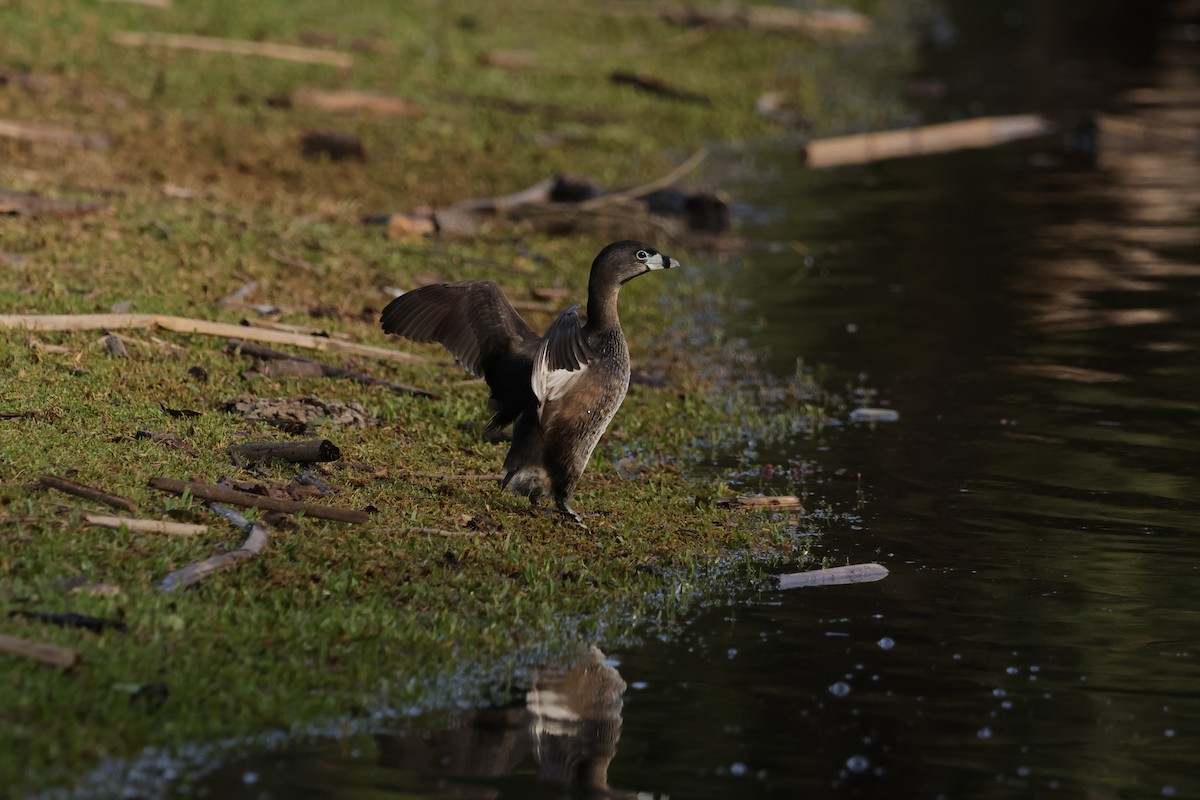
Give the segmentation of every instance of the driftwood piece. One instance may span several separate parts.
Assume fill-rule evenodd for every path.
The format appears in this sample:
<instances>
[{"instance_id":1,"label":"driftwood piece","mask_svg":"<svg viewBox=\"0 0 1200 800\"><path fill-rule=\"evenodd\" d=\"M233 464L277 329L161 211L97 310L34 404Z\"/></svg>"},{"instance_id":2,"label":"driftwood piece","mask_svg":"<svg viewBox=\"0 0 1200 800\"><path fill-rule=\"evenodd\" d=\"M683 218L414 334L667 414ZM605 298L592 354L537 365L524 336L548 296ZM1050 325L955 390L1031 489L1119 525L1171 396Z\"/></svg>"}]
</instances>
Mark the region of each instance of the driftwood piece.
<instances>
[{"instance_id":1,"label":"driftwood piece","mask_svg":"<svg viewBox=\"0 0 1200 800\"><path fill-rule=\"evenodd\" d=\"M343 368L265 347L241 340L231 339L226 342L228 347L247 356L265 360L269 363L303 365L298 369L273 369L265 365L257 370L263 374L270 376L296 376L344 378L365 385L376 385L384 387L398 394L408 394L421 397L436 397L435 393L408 385L395 382L358 371Z\"/></svg>"},{"instance_id":2,"label":"driftwood piece","mask_svg":"<svg viewBox=\"0 0 1200 800\"><path fill-rule=\"evenodd\" d=\"M867 163L889 159L919 156L965 149L991 147L1022 139L1047 135L1054 127L1041 115L1027 114L1001 117L990 117L889 131L851 135L810 141L801 153L808 166L818 168Z\"/></svg>"},{"instance_id":3,"label":"driftwood piece","mask_svg":"<svg viewBox=\"0 0 1200 800\"><path fill-rule=\"evenodd\" d=\"M0 652L18 656L63 669L69 669L74 666L78 659L78 655L75 650L50 643L40 642L18 637L0 634Z\"/></svg>"},{"instance_id":4,"label":"driftwood piece","mask_svg":"<svg viewBox=\"0 0 1200 800\"><path fill-rule=\"evenodd\" d=\"M675 24L710 27L743 27L755 30L798 34L816 38L838 35L860 35L870 32L873 22L867 17L850 9L806 10L760 5L741 6L736 4L724 3L715 5L660 6L659 11L661 18Z\"/></svg>"},{"instance_id":5,"label":"driftwood piece","mask_svg":"<svg viewBox=\"0 0 1200 800\"><path fill-rule=\"evenodd\" d=\"M42 486L87 499L128 512L136 512L136 505L129 499L63 478L48 474L43 474L37 479L36 483Z\"/></svg>"},{"instance_id":6,"label":"driftwood piece","mask_svg":"<svg viewBox=\"0 0 1200 800\"><path fill-rule=\"evenodd\" d=\"M113 529L119 529L124 528L132 532L147 533L156 533L181 536L193 536L208 532L208 526L201 524L180 523L162 520L152 520L113 516L86 514L83 519L90 525Z\"/></svg>"},{"instance_id":7,"label":"driftwood piece","mask_svg":"<svg viewBox=\"0 0 1200 800\"><path fill-rule=\"evenodd\" d=\"M189 493L195 498L245 507L252 507L288 513L303 513L307 516L349 523L366 523L371 517L363 511L311 504L259 495L213 486L192 481L185 481L163 477L151 477L147 484L152 488L178 495Z\"/></svg>"},{"instance_id":8,"label":"driftwood piece","mask_svg":"<svg viewBox=\"0 0 1200 800\"><path fill-rule=\"evenodd\" d=\"M352 67L353 59L349 55L321 49L255 41L235 40L203 36L154 32L116 31L111 38L115 44L130 47L161 47L264 57L310 64L320 64L346 69Z\"/></svg>"},{"instance_id":9,"label":"driftwood piece","mask_svg":"<svg viewBox=\"0 0 1200 800\"><path fill-rule=\"evenodd\" d=\"M803 512L803 507L799 499L794 496L741 496L718 501L717 505L721 507L736 508L750 508L770 510L778 510Z\"/></svg>"},{"instance_id":10,"label":"driftwood piece","mask_svg":"<svg viewBox=\"0 0 1200 800\"><path fill-rule=\"evenodd\" d=\"M106 137L93 134L82 134L72 130L53 126L0 119L0 137L37 142L45 142L53 144L104 150L110 145Z\"/></svg>"},{"instance_id":11,"label":"driftwood piece","mask_svg":"<svg viewBox=\"0 0 1200 800\"><path fill-rule=\"evenodd\" d=\"M232 445L228 448L230 453L246 462L254 462L273 459L277 459L295 463L310 463L336 461L341 458L340 449L327 439L311 439L295 442L278 442L258 441Z\"/></svg>"},{"instance_id":12,"label":"driftwood piece","mask_svg":"<svg viewBox=\"0 0 1200 800\"><path fill-rule=\"evenodd\" d=\"M886 577L890 572L878 563L865 563L787 574L778 576L778 588L782 589L853 584L878 581Z\"/></svg>"},{"instance_id":13,"label":"driftwood piece","mask_svg":"<svg viewBox=\"0 0 1200 800\"><path fill-rule=\"evenodd\" d=\"M235 566L240 562L258 555L266 545L269 535L265 528L248 520L236 511L214 503L209 503L210 509L247 533L247 538L239 549L216 555L188 565L170 573L159 582L158 587L161 591L170 592L185 588L214 573L227 570Z\"/></svg>"},{"instance_id":14,"label":"driftwood piece","mask_svg":"<svg viewBox=\"0 0 1200 800\"><path fill-rule=\"evenodd\" d=\"M290 345L312 350L341 352L384 360L390 360L408 363L428 363L428 359L405 352L344 341L327 337L305 335L265 329L253 329L238 325L189 318L148 314L82 314L78 315L0 315L0 329L18 329L44 331L114 330L132 328L160 328L179 333L230 337L277 344Z\"/></svg>"},{"instance_id":15,"label":"driftwood piece","mask_svg":"<svg viewBox=\"0 0 1200 800\"><path fill-rule=\"evenodd\" d=\"M9 191L0 191L0 214L24 215L37 218L42 217L67 218L110 212L111 208L108 204L98 202L69 200L58 198L46 197L33 193Z\"/></svg>"},{"instance_id":16,"label":"driftwood piece","mask_svg":"<svg viewBox=\"0 0 1200 800\"><path fill-rule=\"evenodd\" d=\"M402 98L364 91L350 90L329 90L314 88L299 88L286 97L286 104L291 107L324 111L339 114L350 114L364 112L381 115L396 116L411 116L423 113L422 107Z\"/></svg>"}]
</instances>

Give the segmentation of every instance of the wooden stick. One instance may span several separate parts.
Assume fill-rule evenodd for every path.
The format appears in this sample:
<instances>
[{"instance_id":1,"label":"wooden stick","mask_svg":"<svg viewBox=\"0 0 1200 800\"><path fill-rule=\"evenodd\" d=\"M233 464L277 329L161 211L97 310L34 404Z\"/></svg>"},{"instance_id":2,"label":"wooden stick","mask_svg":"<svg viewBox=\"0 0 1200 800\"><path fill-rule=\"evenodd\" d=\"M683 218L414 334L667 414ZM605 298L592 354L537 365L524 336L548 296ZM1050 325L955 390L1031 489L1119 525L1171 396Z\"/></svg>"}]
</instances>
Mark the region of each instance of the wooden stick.
<instances>
[{"instance_id":1,"label":"wooden stick","mask_svg":"<svg viewBox=\"0 0 1200 800\"><path fill-rule=\"evenodd\" d=\"M247 442L229 447L229 452L248 462L253 462L272 459L278 459L295 463L306 463L336 461L341 457L340 449L327 439L312 439L296 442L273 442L263 441Z\"/></svg>"},{"instance_id":2,"label":"wooden stick","mask_svg":"<svg viewBox=\"0 0 1200 800\"><path fill-rule=\"evenodd\" d=\"M718 501L718 505L724 507L754 508L778 510L803 511L803 507L799 499L794 496L740 496L732 499Z\"/></svg>"},{"instance_id":3,"label":"wooden stick","mask_svg":"<svg viewBox=\"0 0 1200 800\"><path fill-rule=\"evenodd\" d=\"M71 130L45 125L8 120L0 120L0 137L29 141L42 142L102 150L108 148L108 141L103 136L81 134Z\"/></svg>"},{"instance_id":4,"label":"wooden stick","mask_svg":"<svg viewBox=\"0 0 1200 800\"><path fill-rule=\"evenodd\" d=\"M778 576L778 588L785 589L818 586L840 585L878 581L886 577L890 572L878 563L864 563L809 571Z\"/></svg>"},{"instance_id":5,"label":"wooden stick","mask_svg":"<svg viewBox=\"0 0 1200 800\"><path fill-rule=\"evenodd\" d=\"M676 168L658 179L634 188L608 194L579 203L577 207L581 210L590 210L628 199L634 199L672 185L685 175L692 171L704 161L708 154L707 149L701 148Z\"/></svg>"},{"instance_id":6,"label":"wooden stick","mask_svg":"<svg viewBox=\"0 0 1200 800\"><path fill-rule=\"evenodd\" d=\"M383 386L397 393L426 397L436 397L432 392L392 381L354 370L350 370L238 340L229 340L226 345L238 349L244 355L265 359L273 359L286 362L293 362L308 365L309 369L316 369L316 374L328 377L349 379L364 385L376 385ZM310 371L290 372L283 370L280 374L295 374L313 375ZM263 370L263 374L270 374L270 370Z\"/></svg>"},{"instance_id":7,"label":"wooden stick","mask_svg":"<svg viewBox=\"0 0 1200 800\"><path fill-rule=\"evenodd\" d=\"M306 503L252 494L190 481L184 481L163 477L151 477L148 482L149 487L182 496L186 491L196 498L246 507L253 507L288 513L303 513L311 517L350 523L365 523L371 518L366 512Z\"/></svg>"},{"instance_id":8,"label":"wooden stick","mask_svg":"<svg viewBox=\"0 0 1200 800\"><path fill-rule=\"evenodd\" d=\"M268 538L268 531L256 523L252 523L235 511L211 502L208 507L214 512L230 521L238 528L247 532L247 538L241 547L237 550L215 555L171 572L159 582L158 587L161 591L170 592L185 588L214 573L230 569L239 562L258 555L266 545Z\"/></svg>"},{"instance_id":9,"label":"wooden stick","mask_svg":"<svg viewBox=\"0 0 1200 800\"><path fill-rule=\"evenodd\" d=\"M190 536L206 533L208 529L208 525L181 523L159 520L152 520L112 516L86 514L83 519L89 524L112 529L119 529L123 527L132 532L157 533L172 535Z\"/></svg>"},{"instance_id":10,"label":"wooden stick","mask_svg":"<svg viewBox=\"0 0 1200 800\"><path fill-rule=\"evenodd\" d=\"M1021 139L1045 135L1053 130L1050 123L1039 115L1029 114L1003 117L990 117L897 130L820 139L809 142L802 154L808 166L815 168L867 163L887 159L918 156L974 148L990 147Z\"/></svg>"},{"instance_id":11,"label":"wooden stick","mask_svg":"<svg viewBox=\"0 0 1200 800\"><path fill-rule=\"evenodd\" d=\"M63 669L70 669L76 663L78 656L75 650L48 643L40 642L13 636L4 635L0 634L0 651L34 660L38 662Z\"/></svg>"},{"instance_id":12,"label":"wooden stick","mask_svg":"<svg viewBox=\"0 0 1200 800\"><path fill-rule=\"evenodd\" d=\"M130 512L136 511L136 506L131 500L63 478L54 475L44 474L39 477L37 481L40 485L58 490L68 494L92 500L114 508Z\"/></svg>"},{"instance_id":13,"label":"wooden stick","mask_svg":"<svg viewBox=\"0 0 1200 800\"><path fill-rule=\"evenodd\" d=\"M111 38L115 44L131 47L161 46L176 49L188 49L201 51L265 57L302 63L327 65L348 70L353 64L353 59L347 54L312 48L263 42L227 39L194 35L150 32L116 31Z\"/></svg>"},{"instance_id":14,"label":"wooden stick","mask_svg":"<svg viewBox=\"0 0 1200 800\"><path fill-rule=\"evenodd\" d=\"M189 318L148 314L82 314L78 315L0 315L0 329L18 329L44 331L116 330L130 328L161 328L179 333L219 336L295 346L318 351L335 351L379 359L411 363L430 363L426 358L396 350L359 344L326 337L306 335Z\"/></svg>"},{"instance_id":15,"label":"wooden stick","mask_svg":"<svg viewBox=\"0 0 1200 800\"><path fill-rule=\"evenodd\" d=\"M422 113L421 107L402 98L363 91L349 90L326 90L314 88L301 88L292 92L289 98L292 107L312 109L342 114L360 112L364 111L377 114L397 116L418 115Z\"/></svg>"}]
</instances>

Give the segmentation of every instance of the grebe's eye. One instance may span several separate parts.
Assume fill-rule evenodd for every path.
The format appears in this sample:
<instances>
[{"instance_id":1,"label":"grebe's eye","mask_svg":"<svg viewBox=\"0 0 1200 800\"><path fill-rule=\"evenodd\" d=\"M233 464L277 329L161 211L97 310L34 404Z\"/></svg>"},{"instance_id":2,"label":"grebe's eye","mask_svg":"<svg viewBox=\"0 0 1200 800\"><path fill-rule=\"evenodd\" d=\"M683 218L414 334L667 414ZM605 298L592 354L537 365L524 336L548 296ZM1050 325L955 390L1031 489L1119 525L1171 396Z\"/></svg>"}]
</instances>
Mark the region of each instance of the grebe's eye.
<instances>
[{"instance_id":1,"label":"grebe's eye","mask_svg":"<svg viewBox=\"0 0 1200 800\"><path fill-rule=\"evenodd\" d=\"M639 250L636 254L636 258L640 261L645 261L649 259L650 255L646 250Z\"/></svg>"}]
</instances>

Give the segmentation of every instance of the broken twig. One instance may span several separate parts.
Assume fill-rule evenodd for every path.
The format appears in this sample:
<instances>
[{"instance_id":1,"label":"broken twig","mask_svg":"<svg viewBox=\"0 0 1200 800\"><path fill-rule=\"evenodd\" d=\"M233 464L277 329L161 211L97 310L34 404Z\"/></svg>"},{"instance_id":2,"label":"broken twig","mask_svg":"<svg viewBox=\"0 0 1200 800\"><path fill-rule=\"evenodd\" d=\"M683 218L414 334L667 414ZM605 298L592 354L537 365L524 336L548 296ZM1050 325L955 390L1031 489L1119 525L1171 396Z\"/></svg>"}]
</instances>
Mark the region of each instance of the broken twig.
<instances>
[{"instance_id":1,"label":"broken twig","mask_svg":"<svg viewBox=\"0 0 1200 800\"><path fill-rule=\"evenodd\" d=\"M35 641L19 637L0 634L0 652L27 658L45 664L63 669L70 669L76 663L78 656L75 650L48 643Z\"/></svg>"},{"instance_id":2,"label":"broken twig","mask_svg":"<svg viewBox=\"0 0 1200 800\"><path fill-rule=\"evenodd\" d=\"M246 507L253 507L288 513L304 513L306 516L350 523L366 523L370 518L366 512L356 510L304 503L285 499L275 498L189 481L184 481L163 477L151 477L148 482L149 487L181 496L186 492L199 499Z\"/></svg>"},{"instance_id":3,"label":"broken twig","mask_svg":"<svg viewBox=\"0 0 1200 800\"><path fill-rule=\"evenodd\" d=\"M119 529L124 528L132 532L189 536L207 533L208 526L201 524L182 523L160 520L152 520L102 515L96 515L86 514L84 519L88 524L111 529Z\"/></svg>"},{"instance_id":4,"label":"broken twig","mask_svg":"<svg viewBox=\"0 0 1200 800\"><path fill-rule=\"evenodd\" d=\"M130 512L136 511L136 505L129 499L116 495L57 476L45 474L36 479L37 484L79 497L92 500L111 507Z\"/></svg>"},{"instance_id":5,"label":"broken twig","mask_svg":"<svg viewBox=\"0 0 1200 800\"><path fill-rule=\"evenodd\" d=\"M292 372L286 369L275 371L268 368L258 370L265 375L284 375L321 376L348 379L364 385L378 385L400 394L409 394L422 397L435 397L435 393L415 387L394 382L362 372L343 368L232 338L227 345L246 356L267 360L272 360L306 365L306 369Z\"/></svg>"},{"instance_id":6,"label":"broken twig","mask_svg":"<svg viewBox=\"0 0 1200 800\"><path fill-rule=\"evenodd\" d=\"M248 442L228 447L230 454L247 462L252 462L275 459L298 463L306 463L336 461L341 457L340 449L327 439L311 439L297 442L270 442L264 441Z\"/></svg>"},{"instance_id":7,"label":"broken twig","mask_svg":"<svg viewBox=\"0 0 1200 800\"><path fill-rule=\"evenodd\" d=\"M321 64L346 69L352 67L353 59L348 55L326 50L265 42L238 40L192 35L153 32L116 31L111 38L115 44L131 47L162 47L255 56L312 64Z\"/></svg>"},{"instance_id":8,"label":"broken twig","mask_svg":"<svg viewBox=\"0 0 1200 800\"><path fill-rule=\"evenodd\" d=\"M209 503L210 509L247 533L247 538L239 549L216 555L188 565L170 573L159 582L158 587L161 591L170 592L187 587L212 574L232 568L239 562L258 555L266 545L268 538L268 531L256 523L252 523L236 511L214 503Z\"/></svg>"}]
</instances>

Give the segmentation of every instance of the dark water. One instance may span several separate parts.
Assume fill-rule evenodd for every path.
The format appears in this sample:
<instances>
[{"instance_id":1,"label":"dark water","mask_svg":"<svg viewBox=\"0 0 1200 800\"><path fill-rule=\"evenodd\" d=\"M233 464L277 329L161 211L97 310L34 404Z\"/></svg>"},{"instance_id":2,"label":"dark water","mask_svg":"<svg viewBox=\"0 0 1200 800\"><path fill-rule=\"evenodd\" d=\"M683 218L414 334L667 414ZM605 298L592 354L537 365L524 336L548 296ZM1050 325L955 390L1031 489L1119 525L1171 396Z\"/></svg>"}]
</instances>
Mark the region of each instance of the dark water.
<instances>
[{"instance_id":1,"label":"dark water","mask_svg":"<svg viewBox=\"0 0 1200 800\"><path fill-rule=\"evenodd\" d=\"M609 786L611 795L686 798L869 796L873 797L1200 797L1200 110L1200 5L1065 3L978 3L931 20L921 77L945 81L929 108L947 115L1041 108L1069 125L1087 110L1103 110L1099 156L1064 152L1058 140L822 172L805 171L787 151L753 155L756 182L733 190L769 213L746 235L802 242L810 255L753 255L723 266L729 291L748 299L752 311L728 324L764 355L764 367L786 378L799 360L822 364L829 385L870 390L862 397L900 412L900 421L873 427L847 424L760 450L739 474L749 489L786 493L798 487L764 465L816 464L807 487L856 519L820 536L817 554L837 563L877 560L892 570L882 583L752 596L696 615L676 638L585 658L579 668L540 674L527 705L458 714L420 734L355 738L231 762L185 793L251 797L556 797L586 794L565 785Z\"/></svg>"}]
</instances>

